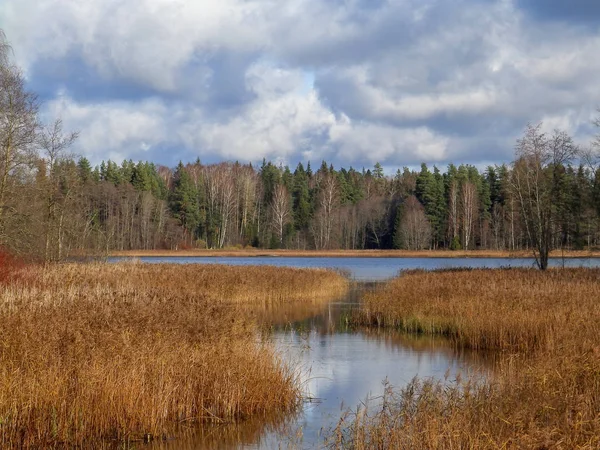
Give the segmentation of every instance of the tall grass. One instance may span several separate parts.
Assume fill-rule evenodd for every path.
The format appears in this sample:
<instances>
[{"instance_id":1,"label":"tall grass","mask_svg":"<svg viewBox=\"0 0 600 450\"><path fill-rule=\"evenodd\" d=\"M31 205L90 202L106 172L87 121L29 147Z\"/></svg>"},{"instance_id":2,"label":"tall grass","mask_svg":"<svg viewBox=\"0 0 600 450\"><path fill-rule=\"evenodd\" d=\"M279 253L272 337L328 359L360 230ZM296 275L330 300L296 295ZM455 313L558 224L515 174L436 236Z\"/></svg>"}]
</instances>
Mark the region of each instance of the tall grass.
<instances>
[{"instance_id":1,"label":"tall grass","mask_svg":"<svg viewBox=\"0 0 600 450\"><path fill-rule=\"evenodd\" d=\"M128 264L108 265L98 264L24 268L20 278L0 288L0 448L93 446L100 441L139 439L145 434L157 436L171 432L178 424L202 421L225 423L291 410L297 406L299 387L293 370L281 363L270 346L259 341L255 328L242 305L296 301L316 295L324 298L342 293L347 283L339 275L323 271L302 271L263 267L187 266Z\"/></svg>"},{"instance_id":2,"label":"tall grass","mask_svg":"<svg viewBox=\"0 0 600 450\"><path fill-rule=\"evenodd\" d=\"M543 272L531 269L515 269L495 270L477 269L479 270L412 271L392 281L380 289L366 295L363 309L357 319L359 323L374 326L392 327L406 332L448 336L459 346L468 348L518 351L557 350L563 340L580 336L591 336L599 330L598 325L592 318L600 318L600 271L596 269L568 269Z\"/></svg>"},{"instance_id":3,"label":"tall grass","mask_svg":"<svg viewBox=\"0 0 600 450\"><path fill-rule=\"evenodd\" d=\"M415 380L400 392L387 391L382 405L370 410L363 410L344 416L329 438L331 448L400 448L423 449L474 448L600 449L600 271L596 269L572 269L543 272L524 270L496 270L452 271L432 273L414 272L402 276L383 289L369 296L361 320L374 324L397 327L413 333L443 334L452 338L458 347L486 348L508 351L493 374L484 379L468 378L449 385L429 380Z\"/></svg>"},{"instance_id":4,"label":"tall grass","mask_svg":"<svg viewBox=\"0 0 600 450\"><path fill-rule=\"evenodd\" d=\"M448 385L441 382L415 379L405 388L399 392L388 390L381 405L345 414L328 438L329 447L333 449L413 449L417 450L444 449L600 449L600 365L598 355L580 354L550 360L525 361L521 358L505 361L494 378L485 381L471 378Z\"/></svg>"}]
</instances>

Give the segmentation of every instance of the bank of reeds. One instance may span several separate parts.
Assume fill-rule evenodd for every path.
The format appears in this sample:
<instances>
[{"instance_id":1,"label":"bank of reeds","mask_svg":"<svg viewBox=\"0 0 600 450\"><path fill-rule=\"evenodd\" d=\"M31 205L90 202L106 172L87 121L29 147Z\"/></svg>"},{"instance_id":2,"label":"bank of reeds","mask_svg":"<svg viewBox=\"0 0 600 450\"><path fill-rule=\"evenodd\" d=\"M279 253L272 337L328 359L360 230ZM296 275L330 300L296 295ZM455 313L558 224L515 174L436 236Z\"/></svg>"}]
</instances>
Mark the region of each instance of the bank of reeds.
<instances>
[{"instance_id":1,"label":"bank of reeds","mask_svg":"<svg viewBox=\"0 0 600 450\"><path fill-rule=\"evenodd\" d=\"M514 269L496 270L476 269L478 270L416 271L408 272L393 280L382 288L366 295L364 306L357 320L362 324L395 328L405 332L447 336L459 346L467 348L518 351L559 350L559 345L566 339L592 335L599 330L598 325L591 317L600 318L600 271L596 269L563 269L544 272L531 269Z\"/></svg>"},{"instance_id":2,"label":"bank of reeds","mask_svg":"<svg viewBox=\"0 0 600 450\"><path fill-rule=\"evenodd\" d=\"M413 333L438 333L451 337L457 346L508 351L494 372L484 379L468 378L449 385L441 382L416 380L400 392L388 390L382 405L345 416L330 437L331 448L384 448L438 449L457 448L524 448L545 449L600 448L600 271L596 269L569 269L544 272L529 270L483 270L408 273L391 282L389 286L368 296L362 320L374 324L397 327Z\"/></svg>"},{"instance_id":3,"label":"bank of reeds","mask_svg":"<svg viewBox=\"0 0 600 450\"><path fill-rule=\"evenodd\" d=\"M343 292L346 282L337 275L323 271L300 271L270 268L183 265L103 264L77 265L23 268L21 276L0 288L0 448L94 447L108 440L127 440L168 434L179 425L203 421L225 423L294 409L300 396L294 370L281 364L270 346L259 342L255 327L240 304L289 301L319 295L323 298Z\"/></svg>"}]
</instances>

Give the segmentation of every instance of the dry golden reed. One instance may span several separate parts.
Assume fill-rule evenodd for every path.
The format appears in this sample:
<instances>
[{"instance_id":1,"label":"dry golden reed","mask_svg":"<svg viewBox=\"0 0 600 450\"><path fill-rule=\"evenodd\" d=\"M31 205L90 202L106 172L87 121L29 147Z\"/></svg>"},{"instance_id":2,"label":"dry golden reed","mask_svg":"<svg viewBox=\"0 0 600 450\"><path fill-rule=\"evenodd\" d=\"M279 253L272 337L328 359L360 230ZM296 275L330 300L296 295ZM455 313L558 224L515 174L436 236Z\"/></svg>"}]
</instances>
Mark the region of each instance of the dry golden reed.
<instances>
[{"instance_id":1,"label":"dry golden reed","mask_svg":"<svg viewBox=\"0 0 600 450\"><path fill-rule=\"evenodd\" d=\"M438 333L451 337L458 347L510 350L487 378L470 377L450 384L428 380L415 380L400 392L387 391L382 405L369 411L363 410L344 416L329 438L330 448L377 449L397 448L426 449L530 448L535 449L600 449L600 269L564 269L545 272L520 270L501 270L443 271L431 273L415 272L403 275L381 290L368 296L363 321L420 333Z\"/></svg>"},{"instance_id":2,"label":"dry golden reed","mask_svg":"<svg viewBox=\"0 0 600 450\"><path fill-rule=\"evenodd\" d=\"M299 387L293 370L281 363L270 346L260 342L255 328L240 305L297 301L314 296L326 297L340 294L346 289L347 281L332 272L273 268L182 265L104 264L68 265L26 268L18 281L0 287L0 448L78 446L93 447L104 441L137 439L147 433L156 436L171 432L177 425L203 421L225 423L278 412L290 411L297 406Z\"/></svg>"},{"instance_id":3,"label":"dry golden reed","mask_svg":"<svg viewBox=\"0 0 600 450\"><path fill-rule=\"evenodd\" d=\"M477 269L479 270L411 271L390 282L382 288L366 295L364 307L357 320L363 324L396 328L405 332L448 336L459 346L468 348L517 351L552 350L570 334L590 335L599 328L590 318L600 318L600 271L596 269L563 269L544 272L531 269L513 269L495 270Z\"/></svg>"}]
</instances>

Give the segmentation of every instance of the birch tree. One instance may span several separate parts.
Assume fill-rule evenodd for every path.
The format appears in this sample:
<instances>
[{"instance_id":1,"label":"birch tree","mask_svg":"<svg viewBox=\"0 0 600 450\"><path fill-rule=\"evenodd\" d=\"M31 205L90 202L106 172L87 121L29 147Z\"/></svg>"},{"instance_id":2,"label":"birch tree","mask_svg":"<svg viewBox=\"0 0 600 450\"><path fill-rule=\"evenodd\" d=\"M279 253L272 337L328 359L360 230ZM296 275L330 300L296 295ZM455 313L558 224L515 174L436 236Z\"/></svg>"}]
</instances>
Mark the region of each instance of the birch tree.
<instances>
[{"instance_id":1,"label":"birch tree","mask_svg":"<svg viewBox=\"0 0 600 450\"><path fill-rule=\"evenodd\" d=\"M273 230L277 237L280 246L283 245L284 231L287 224L290 223L291 216L290 197L287 189L283 184L279 184L275 188L271 205L271 209Z\"/></svg>"},{"instance_id":2,"label":"birch tree","mask_svg":"<svg viewBox=\"0 0 600 450\"><path fill-rule=\"evenodd\" d=\"M565 132L557 130L549 137L541 131L541 124L534 126L529 124L524 135L517 143L516 152L516 160L513 168L512 187L520 209L522 218L536 264L540 270L544 270L548 268L549 255L555 244L554 235L555 221L560 212L554 198L556 194L559 181L559 170L564 164L569 164L577 152L577 148L570 137Z\"/></svg>"},{"instance_id":3,"label":"birch tree","mask_svg":"<svg viewBox=\"0 0 600 450\"><path fill-rule=\"evenodd\" d=\"M15 176L32 167L35 159L35 146L38 127L37 115L39 106L37 96L26 89L24 77L19 69L10 63L8 55L8 47L3 35L0 35L0 244L6 245L11 239L9 234L14 231L9 224L11 220L18 213L14 203L18 196L18 180Z\"/></svg>"},{"instance_id":4,"label":"birch tree","mask_svg":"<svg viewBox=\"0 0 600 450\"><path fill-rule=\"evenodd\" d=\"M41 187L45 195L44 254L44 260L48 261L52 259L63 259L63 243L65 220L65 214L76 193L77 188L76 184L77 176L73 165L67 163L73 159L67 152L78 136L78 132L64 133L61 119L57 119L54 123L42 129L39 135L39 145L41 149L47 172L46 182Z\"/></svg>"},{"instance_id":5,"label":"birch tree","mask_svg":"<svg viewBox=\"0 0 600 450\"><path fill-rule=\"evenodd\" d=\"M477 190L474 184L470 181L465 180L462 184L461 189L461 195L460 195L462 210L462 219L463 245L464 249L468 249L471 243L473 230L473 225L475 221L475 217L477 212Z\"/></svg>"}]
</instances>

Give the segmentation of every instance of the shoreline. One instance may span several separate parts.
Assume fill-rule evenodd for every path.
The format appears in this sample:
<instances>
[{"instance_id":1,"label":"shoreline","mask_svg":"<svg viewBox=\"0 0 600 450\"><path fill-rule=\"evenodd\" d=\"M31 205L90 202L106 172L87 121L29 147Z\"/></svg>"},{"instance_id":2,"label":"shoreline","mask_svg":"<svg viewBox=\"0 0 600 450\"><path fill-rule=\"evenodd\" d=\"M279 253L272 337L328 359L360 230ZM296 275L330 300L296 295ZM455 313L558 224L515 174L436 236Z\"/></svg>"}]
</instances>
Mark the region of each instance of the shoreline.
<instances>
[{"instance_id":1,"label":"shoreline","mask_svg":"<svg viewBox=\"0 0 600 450\"><path fill-rule=\"evenodd\" d=\"M193 250L134 250L110 252L108 257L179 257L183 258L190 257L259 257L336 258L352 257L357 258L502 258L506 259L521 258L532 258L532 253L528 251L515 251L477 250L462 251L439 250L408 251L404 250L275 250L253 249L227 249L209 250L195 249ZM551 252L550 258L554 259L589 258L600 258L600 251L596 250L572 251L559 251Z\"/></svg>"}]
</instances>

